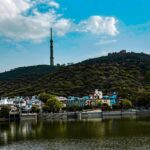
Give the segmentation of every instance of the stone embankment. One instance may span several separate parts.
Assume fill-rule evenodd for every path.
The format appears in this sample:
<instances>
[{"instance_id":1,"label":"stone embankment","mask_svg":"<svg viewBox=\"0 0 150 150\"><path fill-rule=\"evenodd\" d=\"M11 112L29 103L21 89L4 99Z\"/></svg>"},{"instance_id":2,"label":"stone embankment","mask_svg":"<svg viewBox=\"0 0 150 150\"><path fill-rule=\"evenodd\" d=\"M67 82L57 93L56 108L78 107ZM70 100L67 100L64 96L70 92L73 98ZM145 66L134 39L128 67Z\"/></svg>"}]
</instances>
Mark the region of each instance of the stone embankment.
<instances>
[{"instance_id":1,"label":"stone embankment","mask_svg":"<svg viewBox=\"0 0 150 150\"><path fill-rule=\"evenodd\" d=\"M42 113L38 115L38 119L47 120L71 120L78 119L76 120L89 119L100 119L102 115L100 111L98 112L73 112L57 113Z\"/></svg>"},{"instance_id":2,"label":"stone embankment","mask_svg":"<svg viewBox=\"0 0 150 150\"><path fill-rule=\"evenodd\" d=\"M150 111L145 111L147 112L141 111L132 111L134 112L130 111L108 111L104 112L100 111L88 111L86 112L72 112L56 113L41 113L38 115L38 119L45 120L76 120L74 119L79 120L86 120L97 119L114 118L131 117L135 117L139 116L150 115Z\"/></svg>"},{"instance_id":3,"label":"stone embankment","mask_svg":"<svg viewBox=\"0 0 150 150\"><path fill-rule=\"evenodd\" d=\"M9 121L28 120L32 119L37 120L37 119L42 120L47 120L45 121L54 120L87 120L98 119L113 118L131 117L149 116L150 116L150 111L103 111L105 112L99 111L87 111L85 112L73 112L55 113L39 113L41 114L31 113L24 114L16 113L11 113L9 114L9 118L0 118L0 122L5 121Z\"/></svg>"}]
</instances>

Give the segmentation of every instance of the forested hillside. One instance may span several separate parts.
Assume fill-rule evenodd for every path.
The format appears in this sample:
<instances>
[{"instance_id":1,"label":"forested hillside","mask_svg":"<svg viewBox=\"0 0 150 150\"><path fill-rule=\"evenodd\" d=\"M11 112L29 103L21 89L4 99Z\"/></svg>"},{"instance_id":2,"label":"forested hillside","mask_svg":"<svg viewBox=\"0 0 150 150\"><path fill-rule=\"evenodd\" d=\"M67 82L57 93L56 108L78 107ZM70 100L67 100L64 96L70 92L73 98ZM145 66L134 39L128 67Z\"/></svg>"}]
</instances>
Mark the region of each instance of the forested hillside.
<instances>
[{"instance_id":1,"label":"forested hillside","mask_svg":"<svg viewBox=\"0 0 150 150\"><path fill-rule=\"evenodd\" d=\"M112 53L107 56L86 60L82 62L73 65L67 66L61 66L56 70L51 72L51 70L48 71L46 67L47 72L43 73L45 76L40 78L41 73L38 77L34 74L29 74L26 72L26 76L30 76L29 78L33 79L33 81L27 80L21 74L25 74L25 72L21 71L22 72L19 76L19 77L14 80L4 80L5 75L10 76L15 76L14 71L18 72L16 68L16 70L3 74L3 79L0 73L0 82L2 83L0 87L1 95L31 95L38 94L42 92L49 92L58 95L66 96L71 95L83 95L91 93L96 88L100 89L106 93L116 91L120 96L124 97L133 96L140 92L144 93L150 91L150 55L142 53L136 53L130 52L132 53L119 52L121 53ZM32 71L34 72L35 67Z\"/></svg>"},{"instance_id":2,"label":"forested hillside","mask_svg":"<svg viewBox=\"0 0 150 150\"><path fill-rule=\"evenodd\" d=\"M31 84L35 81L36 81L40 78L43 77L48 74L55 71L55 70L60 67L52 67L48 65L37 65L39 66L34 66L24 67L16 68L7 72L1 73L0 74L0 94L1 96L6 95L7 97L7 95L12 93L12 94L19 89L27 86Z\"/></svg>"}]
</instances>

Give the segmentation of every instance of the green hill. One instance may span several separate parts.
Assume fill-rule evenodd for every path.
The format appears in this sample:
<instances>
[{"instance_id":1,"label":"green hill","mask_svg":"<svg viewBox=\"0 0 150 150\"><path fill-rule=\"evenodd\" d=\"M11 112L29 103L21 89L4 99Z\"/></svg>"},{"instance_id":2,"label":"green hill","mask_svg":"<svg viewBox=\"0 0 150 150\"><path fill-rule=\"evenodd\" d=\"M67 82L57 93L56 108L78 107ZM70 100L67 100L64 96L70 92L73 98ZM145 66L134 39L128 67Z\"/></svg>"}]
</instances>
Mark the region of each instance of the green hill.
<instances>
[{"instance_id":1,"label":"green hill","mask_svg":"<svg viewBox=\"0 0 150 150\"><path fill-rule=\"evenodd\" d=\"M52 67L48 65L37 65L39 66L34 66L24 67L16 68L7 72L1 73L0 74L0 96L6 95L6 96L10 94L11 92L15 93L15 91L19 89L27 86L31 84L40 78L50 73L55 71L55 70L60 67Z\"/></svg>"},{"instance_id":2,"label":"green hill","mask_svg":"<svg viewBox=\"0 0 150 150\"><path fill-rule=\"evenodd\" d=\"M142 53L127 53L122 51L119 53L113 53L102 57L86 60L82 62L73 65L67 66L62 66L54 71L47 71L46 72L47 68L39 70L32 68L32 72L37 72L34 74L30 74L31 71L25 73L25 72L20 70L20 74L16 73L18 70L17 68L13 71L1 74L0 75L0 82L2 82L0 89L1 95L32 95L37 94L41 92L48 92L53 93L57 95L67 96L68 95L83 95L91 93L96 88L100 89L107 93L115 91L123 97L136 94L134 93L145 92L150 91L150 55ZM4 81L5 78L6 80L8 76L11 80ZM38 71L39 75L35 76ZM26 78L27 75L30 78Z\"/></svg>"}]
</instances>

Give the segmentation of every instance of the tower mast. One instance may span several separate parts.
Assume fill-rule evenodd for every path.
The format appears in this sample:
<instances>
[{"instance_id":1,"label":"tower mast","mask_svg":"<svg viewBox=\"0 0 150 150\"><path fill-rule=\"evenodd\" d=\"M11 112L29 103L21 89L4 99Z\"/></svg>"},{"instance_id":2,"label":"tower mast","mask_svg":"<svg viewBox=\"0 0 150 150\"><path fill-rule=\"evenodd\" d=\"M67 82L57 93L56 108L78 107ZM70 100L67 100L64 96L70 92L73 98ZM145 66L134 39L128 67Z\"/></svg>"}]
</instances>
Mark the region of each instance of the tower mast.
<instances>
[{"instance_id":1,"label":"tower mast","mask_svg":"<svg viewBox=\"0 0 150 150\"><path fill-rule=\"evenodd\" d=\"M54 49L53 42L53 35L52 28L50 28L50 65L53 66L54 66L54 52L53 47Z\"/></svg>"}]
</instances>

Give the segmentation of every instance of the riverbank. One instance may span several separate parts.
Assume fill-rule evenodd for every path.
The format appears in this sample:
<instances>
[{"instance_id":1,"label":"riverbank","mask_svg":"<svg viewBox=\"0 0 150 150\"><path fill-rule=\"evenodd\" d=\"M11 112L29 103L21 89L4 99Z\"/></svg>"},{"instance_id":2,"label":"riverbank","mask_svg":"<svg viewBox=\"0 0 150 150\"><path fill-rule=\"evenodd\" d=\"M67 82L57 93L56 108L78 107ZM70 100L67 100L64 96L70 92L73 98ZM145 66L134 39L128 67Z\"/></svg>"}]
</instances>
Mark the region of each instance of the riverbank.
<instances>
[{"instance_id":1,"label":"riverbank","mask_svg":"<svg viewBox=\"0 0 150 150\"><path fill-rule=\"evenodd\" d=\"M36 113L24 113L14 112L10 112L9 115L9 117L5 118L0 118L0 122L3 122L16 121L31 120L37 120L37 118L38 114Z\"/></svg>"},{"instance_id":2,"label":"riverbank","mask_svg":"<svg viewBox=\"0 0 150 150\"><path fill-rule=\"evenodd\" d=\"M130 111L103 111L105 112L99 111L88 111L86 112L73 112L57 113L41 113L38 115L38 119L41 120L70 120L74 119L79 120L96 119L112 118L121 117L119 118L124 117L130 117L143 116L147 115L145 116L150 116L150 111L132 111L134 112Z\"/></svg>"},{"instance_id":3,"label":"riverbank","mask_svg":"<svg viewBox=\"0 0 150 150\"><path fill-rule=\"evenodd\" d=\"M16 114L11 114L10 113L9 118L0 118L0 122L13 121L31 120L47 120L45 121L54 120L87 120L98 119L113 118L131 117L146 116L150 116L150 111L106 111L97 110L93 111L87 111L79 112L81 111L73 112L55 113L38 113L40 114L32 113L24 113L18 114L18 112L16 117Z\"/></svg>"}]
</instances>

